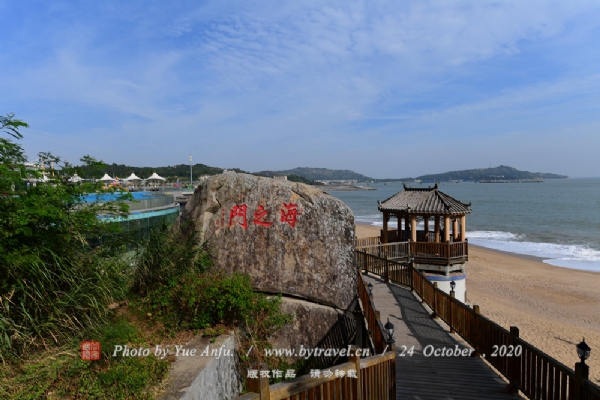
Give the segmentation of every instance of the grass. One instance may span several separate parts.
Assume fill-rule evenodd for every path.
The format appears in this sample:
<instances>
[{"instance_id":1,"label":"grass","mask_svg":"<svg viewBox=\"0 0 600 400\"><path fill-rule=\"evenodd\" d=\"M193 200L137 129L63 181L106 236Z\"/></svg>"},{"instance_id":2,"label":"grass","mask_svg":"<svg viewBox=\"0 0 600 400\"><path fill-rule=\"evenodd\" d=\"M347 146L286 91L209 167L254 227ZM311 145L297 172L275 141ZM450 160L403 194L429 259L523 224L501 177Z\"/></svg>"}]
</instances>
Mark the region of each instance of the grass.
<instances>
[{"instance_id":1,"label":"grass","mask_svg":"<svg viewBox=\"0 0 600 400\"><path fill-rule=\"evenodd\" d=\"M102 352L101 359L97 361L86 361L81 359L79 351L80 341L75 339L67 345L35 353L18 364L7 364L0 366L0 399L55 399L74 398L97 399L149 399L155 396L157 386L167 374L170 359L161 360L151 355L147 357L113 357L112 352L115 344L127 344L131 347L150 347L160 337L155 330L134 319L137 323L126 321L129 316L115 314L109 323L89 332L83 339L94 338L102 343Z\"/></svg>"}]
</instances>

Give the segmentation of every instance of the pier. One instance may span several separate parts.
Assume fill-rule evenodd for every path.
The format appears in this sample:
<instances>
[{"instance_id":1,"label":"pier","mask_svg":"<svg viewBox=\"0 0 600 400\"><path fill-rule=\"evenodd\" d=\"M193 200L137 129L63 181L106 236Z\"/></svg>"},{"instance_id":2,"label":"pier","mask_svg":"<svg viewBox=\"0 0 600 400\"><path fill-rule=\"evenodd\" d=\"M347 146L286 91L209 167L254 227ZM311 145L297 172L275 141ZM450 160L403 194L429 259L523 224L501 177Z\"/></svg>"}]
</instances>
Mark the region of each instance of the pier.
<instances>
[{"instance_id":1,"label":"pier","mask_svg":"<svg viewBox=\"0 0 600 400\"><path fill-rule=\"evenodd\" d=\"M512 399L525 398L517 394L510 394L506 392L509 382L504 379L489 365L481 358L474 356L474 350L437 320L430 317L432 313L425 308L410 289L387 283L376 277L367 276L363 278L366 284L372 283L373 302L380 313L381 322L389 320L394 326L394 335L396 355L396 399L428 400L449 399L457 400L504 399ZM437 350L439 355L443 348L453 353L449 356L435 356L433 351Z\"/></svg>"}]
</instances>

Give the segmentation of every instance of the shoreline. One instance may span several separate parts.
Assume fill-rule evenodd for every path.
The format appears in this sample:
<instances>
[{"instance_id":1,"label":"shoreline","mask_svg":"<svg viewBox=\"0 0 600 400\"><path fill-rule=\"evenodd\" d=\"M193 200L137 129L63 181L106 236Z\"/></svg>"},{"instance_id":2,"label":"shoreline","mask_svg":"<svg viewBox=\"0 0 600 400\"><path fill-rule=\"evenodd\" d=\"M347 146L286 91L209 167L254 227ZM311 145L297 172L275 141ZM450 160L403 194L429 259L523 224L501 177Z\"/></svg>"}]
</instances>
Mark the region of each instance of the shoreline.
<instances>
[{"instance_id":1,"label":"shoreline","mask_svg":"<svg viewBox=\"0 0 600 400\"><path fill-rule=\"evenodd\" d=\"M590 379L594 381L600 380L600 357L597 353L600 348L600 303L600 272L572 269L544 263L541 258L515 253L507 252L469 244L469 258L465 270L467 274L466 287L467 304L480 306L482 314L507 329L514 325L519 328L521 338L572 369L578 360L575 347L583 338L592 349L592 355L587 362L590 367ZM355 223L356 238L379 235L380 228L366 223Z\"/></svg>"}]
</instances>

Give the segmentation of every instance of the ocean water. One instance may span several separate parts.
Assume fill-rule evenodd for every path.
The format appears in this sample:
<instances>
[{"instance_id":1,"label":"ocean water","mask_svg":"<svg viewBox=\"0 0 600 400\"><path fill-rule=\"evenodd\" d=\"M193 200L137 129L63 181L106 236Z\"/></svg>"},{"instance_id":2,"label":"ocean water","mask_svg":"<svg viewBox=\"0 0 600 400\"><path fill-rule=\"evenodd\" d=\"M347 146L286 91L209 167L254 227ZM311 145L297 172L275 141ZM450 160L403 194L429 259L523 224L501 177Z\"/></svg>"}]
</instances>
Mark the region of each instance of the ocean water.
<instances>
[{"instance_id":1,"label":"ocean water","mask_svg":"<svg viewBox=\"0 0 600 400\"><path fill-rule=\"evenodd\" d=\"M440 190L465 203L471 203L472 212L466 218L467 236L470 243L489 248L521 254L541 257L546 263L562 267L600 272L600 178L548 180L541 183L478 183L464 182L439 184ZM347 204L353 211L356 221L382 226L382 215L378 210L377 200L382 201L402 190L402 184L369 184L375 191L328 192ZM410 186L425 187L434 184L410 184ZM396 220L392 218L390 226L395 227Z\"/></svg>"}]
</instances>

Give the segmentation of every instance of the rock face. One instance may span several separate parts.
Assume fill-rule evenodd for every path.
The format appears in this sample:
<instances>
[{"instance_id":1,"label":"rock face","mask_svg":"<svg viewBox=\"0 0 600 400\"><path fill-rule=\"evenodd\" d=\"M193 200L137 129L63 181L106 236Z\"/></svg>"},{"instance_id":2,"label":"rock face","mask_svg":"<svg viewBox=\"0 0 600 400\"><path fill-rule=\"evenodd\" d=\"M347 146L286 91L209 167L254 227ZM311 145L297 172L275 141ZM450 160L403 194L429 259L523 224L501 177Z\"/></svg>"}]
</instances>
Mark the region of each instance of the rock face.
<instances>
[{"instance_id":1,"label":"rock face","mask_svg":"<svg viewBox=\"0 0 600 400\"><path fill-rule=\"evenodd\" d=\"M282 298L282 311L292 314L294 318L292 323L283 327L270 342L274 348L293 349L298 357L287 357L292 362L299 358L308 358L309 354L302 354L302 349L341 349L346 348L348 344L354 343L354 334L356 330L356 321L351 312L341 310L296 299ZM335 357L322 356L312 357L319 365L332 365L335 361Z\"/></svg>"},{"instance_id":2,"label":"rock face","mask_svg":"<svg viewBox=\"0 0 600 400\"><path fill-rule=\"evenodd\" d=\"M214 249L216 266L228 273L239 271L252 275L254 287L261 291L300 297L316 303L346 309L354 298L358 276L354 264L354 218L351 211L344 203L314 187L299 183L228 172L210 178L197 189L180 217L182 222L192 221L204 240L208 240Z\"/></svg>"}]
</instances>

